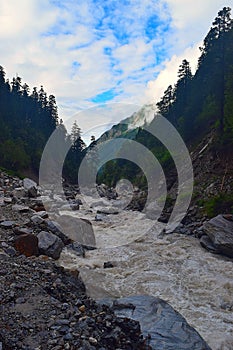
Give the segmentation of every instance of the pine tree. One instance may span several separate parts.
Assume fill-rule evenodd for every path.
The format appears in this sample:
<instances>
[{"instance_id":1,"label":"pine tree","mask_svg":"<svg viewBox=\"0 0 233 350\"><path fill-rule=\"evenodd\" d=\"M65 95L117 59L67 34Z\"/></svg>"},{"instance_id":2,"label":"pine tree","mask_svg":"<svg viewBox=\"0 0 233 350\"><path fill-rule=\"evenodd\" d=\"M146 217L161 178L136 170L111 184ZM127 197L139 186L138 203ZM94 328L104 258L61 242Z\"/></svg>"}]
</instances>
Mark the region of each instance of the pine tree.
<instances>
[{"instance_id":1,"label":"pine tree","mask_svg":"<svg viewBox=\"0 0 233 350\"><path fill-rule=\"evenodd\" d=\"M172 85L169 85L167 89L164 92L164 94L160 101L156 104L160 113L164 116L165 116L168 114L171 107L174 101L174 91Z\"/></svg>"}]
</instances>

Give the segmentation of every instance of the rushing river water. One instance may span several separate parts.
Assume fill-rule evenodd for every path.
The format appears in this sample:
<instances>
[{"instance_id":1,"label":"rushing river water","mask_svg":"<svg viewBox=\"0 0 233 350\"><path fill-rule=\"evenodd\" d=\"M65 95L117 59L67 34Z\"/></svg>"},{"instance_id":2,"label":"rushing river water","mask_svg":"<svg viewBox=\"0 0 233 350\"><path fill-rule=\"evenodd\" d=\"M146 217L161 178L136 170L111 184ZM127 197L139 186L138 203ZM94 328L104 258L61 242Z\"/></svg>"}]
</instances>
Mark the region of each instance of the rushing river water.
<instances>
[{"instance_id":1,"label":"rushing river water","mask_svg":"<svg viewBox=\"0 0 233 350\"><path fill-rule=\"evenodd\" d=\"M213 350L233 350L233 262L229 259L209 253L200 246L198 239L174 233L162 237L155 233L155 229L149 230L152 222L141 213L122 210L116 215L106 215L104 221L95 221L96 208L91 211L81 206L80 210L74 213L77 217L89 219L93 225L97 243L100 248L87 252L85 259L77 256L65 249L62 254L59 262L65 268L78 269L87 289L88 294L95 299L101 299L106 296L117 297L145 294L159 297L165 300L185 317L189 324L195 328L207 342ZM108 269L104 269L102 264L110 260L115 267ZM127 242L132 242L124 245L119 244ZM145 235L141 235L144 231Z\"/></svg>"}]
</instances>

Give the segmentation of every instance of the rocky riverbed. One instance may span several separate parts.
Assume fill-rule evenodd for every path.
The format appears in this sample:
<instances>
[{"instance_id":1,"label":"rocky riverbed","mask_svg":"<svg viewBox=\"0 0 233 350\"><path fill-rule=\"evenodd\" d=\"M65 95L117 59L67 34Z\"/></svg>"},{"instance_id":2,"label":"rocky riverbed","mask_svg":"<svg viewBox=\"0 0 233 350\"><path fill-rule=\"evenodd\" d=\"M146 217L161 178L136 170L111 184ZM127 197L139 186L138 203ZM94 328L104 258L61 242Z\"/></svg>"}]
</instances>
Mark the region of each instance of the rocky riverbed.
<instances>
[{"instance_id":1,"label":"rocky riverbed","mask_svg":"<svg viewBox=\"0 0 233 350\"><path fill-rule=\"evenodd\" d=\"M80 349L149 349L146 339L142 337L139 323L126 317L120 318L114 315L113 309L105 305L99 305L87 296L83 282L79 278L77 269L68 272L56 264L53 259L58 257L62 248L70 241L59 232L54 241L52 232L48 230L49 223L54 228L48 219L40 200L36 199L38 193L35 185L30 179L23 182L17 178L13 178L1 172L1 198L0 241L0 348L4 350L35 349L47 350ZM47 232L47 237L40 237L41 232ZM59 250L58 256L54 253Z\"/></svg>"},{"instance_id":2,"label":"rocky riverbed","mask_svg":"<svg viewBox=\"0 0 233 350\"><path fill-rule=\"evenodd\" d=\"M50 190L42 194L36 184L30 179L20 180L1 173L0 178L0 262L1 293L0 345L4 349L138 349L174 350L178 349L209 350L208 343L213 350L231 350L233 315L232 285L233 275L231 258L213 255L202 248L197 238L208 234L202 231L203 219L199 218L194 223L190 218L195 208L192 208L187 217L187 222L179 227L177 232L168 235L161 230L163 223L156 229L146 214L130 210L122 210L123 198L117 198L113 192L102 188L101 199L97 202L90 197L87 204L81 199L76 187L70 186L66 188L66 200L57 194L55 199ZM145 295L140 299L131 299L136 303L118 300L118 308L113 299L132 295ZM187 318L190 327L182 316L173 310L172 306ZM124 313L116 315L119 309L127 309ZM203 336L207 343L201 337L192 326ZM129 312L138 307L139 311ZM92 299L101 300L98 304ZM147 308L151 309L149 318ZM63 231L62 224L67 228Z\"/></svg>"}]
</instances>

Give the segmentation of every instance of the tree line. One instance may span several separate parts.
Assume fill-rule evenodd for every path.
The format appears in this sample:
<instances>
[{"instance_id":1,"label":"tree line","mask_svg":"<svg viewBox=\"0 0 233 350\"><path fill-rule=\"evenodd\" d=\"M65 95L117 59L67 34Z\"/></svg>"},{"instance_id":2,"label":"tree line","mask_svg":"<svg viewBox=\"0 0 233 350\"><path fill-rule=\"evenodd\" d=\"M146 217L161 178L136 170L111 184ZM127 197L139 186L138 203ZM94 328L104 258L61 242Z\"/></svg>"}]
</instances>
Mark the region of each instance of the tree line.
<instances>
[{"instance_id":1,"label":"tree line","mask_svg":"<svg viewBox=\"0 0 233 350\"><path fill-rule=\"evenodd\" d=\"M201 53L198 62L197 72L193 76L192 74L189 62L185 59L181 63L178 73L178 80L174 87L170 85L166 90L157 105L159 112L175 125L187 142L195 136L206 133L210 128L214 128L218 131L219 137L223 143L232 143L233 129L233 27L233 21L231 18L231 9L225 6L218 14L213 22L212 26L204 40L203 45L200 49Z\"/></svg>"},{"instance_id":2,"label":"tree line","mask_svg":"<svg viewBox=\"0 0 233 350\"><path fill-rule=\"evenodd\" d=\"M174 125L188 145L191 146L201 140L209 131L214 130L216 135L215 146L221 149L231 149L233 145L233 21L231 18L231 8L225 7L219 11L200 49L200 55L196 72L192 74L190 64L185 58L181 63L177 74L178 80L174 86L169 85L157 105L158 111ZM135 184L141 186L146 186L146 180L140 169L134 164L123 159L110 161L101 171L99 180L107 183L112 186L121 178L127 178ZM142 128L138 128L136 136L134 140L142 144L153 153L163 166L164 170L169 172L174 165L169 153L163 145L149 133Z\"/></svg>"},{"instance_id":3,"label":"tree line","mask_svg":"<svg viewBox=\"0 0 233 350\"><path fill-rule=\"evenodd\" d=\"M4 68L0 65L0 121L1 125L0 132L0 166L21 175L29 173L38 178L41 155L48 139L55 129L58 128L62 136L64 142L69 144L70 149L67 155L63 169L64 177L70 181L77 181L77 172L80 163L85 154L85 150L86 146L81 137L81 130L75 120L70 133L68 133L61 119L59 120L56 102L54 95L47 95L42 85L40 88L34 87L31 92L29 87L26 83L22 83L22 79L18 76L14 77L11 82L6 78Z\"/></svg>"}]
</instances>

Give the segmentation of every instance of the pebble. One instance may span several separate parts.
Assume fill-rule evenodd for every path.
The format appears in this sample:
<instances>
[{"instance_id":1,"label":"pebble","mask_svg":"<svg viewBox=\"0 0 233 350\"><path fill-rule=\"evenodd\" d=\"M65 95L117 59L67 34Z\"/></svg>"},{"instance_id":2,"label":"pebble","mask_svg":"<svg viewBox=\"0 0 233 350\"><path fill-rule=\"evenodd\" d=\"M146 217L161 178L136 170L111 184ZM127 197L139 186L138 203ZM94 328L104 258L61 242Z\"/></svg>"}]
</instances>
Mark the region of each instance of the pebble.
<instances>
[{"instance_id":1,"label":"pebble","mask_svg":"<svg viewBox=\"0 0 233 350\"><path fill-rule=\"evenodd\" d=\"M5 228L5 229L12 228L14 225L15 227L16 222L14 221L9 221L11 220L7 221L9 220L5 221L4 221L0 223L0 227Z\"/></svg>"}]
</instances>

